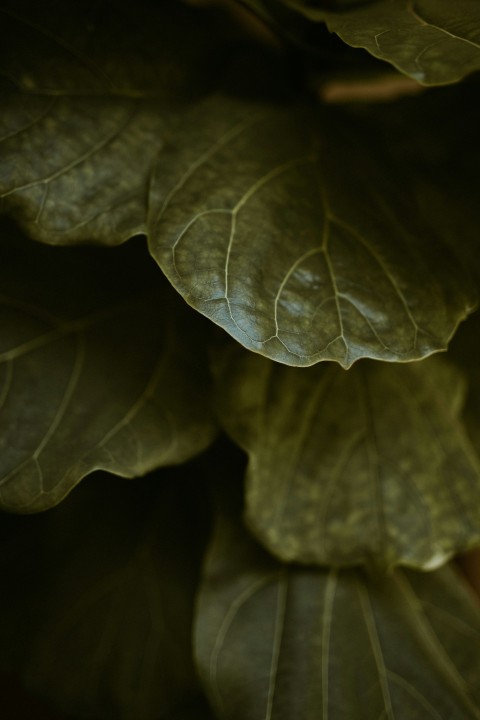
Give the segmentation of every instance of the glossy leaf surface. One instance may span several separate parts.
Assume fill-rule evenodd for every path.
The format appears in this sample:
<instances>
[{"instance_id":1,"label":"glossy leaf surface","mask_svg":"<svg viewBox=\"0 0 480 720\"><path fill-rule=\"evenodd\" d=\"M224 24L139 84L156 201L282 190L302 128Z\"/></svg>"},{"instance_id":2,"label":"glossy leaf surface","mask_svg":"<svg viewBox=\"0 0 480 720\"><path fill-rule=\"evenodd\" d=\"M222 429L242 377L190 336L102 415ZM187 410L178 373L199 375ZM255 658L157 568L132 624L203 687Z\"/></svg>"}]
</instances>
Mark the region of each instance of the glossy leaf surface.
<instances>
[{"instance_id":1,"label":"glossy leaf surface","mask_svg":"<svg viewBox=\"0 0 480 720\"><path fill-rule=\"evenodd\" d=\"M472 72L480 70L480 9L477 3L471 0L457 0L453 3L448 0L378 0L376 2L341 13L336 13L313 10L308 13L312 19L326 20L329 29L338 34L347 44L364 48L376 57L392 64L399 70L425 85L441 85L457 82Z\"/></svg>"},{"instance_id":2,"label":"glossy leaf surface","mask_svg":"<svg viewBox=\"0 0 480 720\"><path fill-rule=\"evenodd\" d=\"M347 368L360 357L397 361L415 360L445 347L460 320L473 306L474 299L465 269L458 264L424 214L419 213L417 199L392 176L392 167L365 123L355 123L348 114L324 110L317 115L301 109L282 110L212 98L201 105L179 132L186 137L196 129L196 143L176 149L157 166L152 189L149 237L151 251L174 286L190 304L224 328L245 347L287 364L307 366L322 360L335 360Z\"/></svg>"}]
</instances>

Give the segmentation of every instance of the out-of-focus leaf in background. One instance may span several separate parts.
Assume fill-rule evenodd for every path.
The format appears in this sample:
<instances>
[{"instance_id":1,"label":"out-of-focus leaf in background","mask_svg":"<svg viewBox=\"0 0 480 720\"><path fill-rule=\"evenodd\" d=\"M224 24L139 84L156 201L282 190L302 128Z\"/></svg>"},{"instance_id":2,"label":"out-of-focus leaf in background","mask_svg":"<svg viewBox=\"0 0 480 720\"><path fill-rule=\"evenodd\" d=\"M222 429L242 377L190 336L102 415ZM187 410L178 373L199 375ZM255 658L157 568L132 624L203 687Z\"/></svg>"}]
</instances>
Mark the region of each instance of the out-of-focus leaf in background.
<instances>
[{"instance_id":1,"label":"out-of-focus leaf in background","mask_svg":"<svg viewBox=\"0 0 480 720\"><path fill-rule=\"evenodd\" d=\"M197 316L187 310L160 274L140 243L114 248L53 248L28 241L9 224L3 224L0 239L3 260L0 266L0 505L6 510L28 512L42 510L59 502L84 476L98 468L129 477L142 475L159 466L181 463L204 449L212 440L216 432L208 402L208 380L202 335L196 323Z\"/></svg>"}]
</instances>

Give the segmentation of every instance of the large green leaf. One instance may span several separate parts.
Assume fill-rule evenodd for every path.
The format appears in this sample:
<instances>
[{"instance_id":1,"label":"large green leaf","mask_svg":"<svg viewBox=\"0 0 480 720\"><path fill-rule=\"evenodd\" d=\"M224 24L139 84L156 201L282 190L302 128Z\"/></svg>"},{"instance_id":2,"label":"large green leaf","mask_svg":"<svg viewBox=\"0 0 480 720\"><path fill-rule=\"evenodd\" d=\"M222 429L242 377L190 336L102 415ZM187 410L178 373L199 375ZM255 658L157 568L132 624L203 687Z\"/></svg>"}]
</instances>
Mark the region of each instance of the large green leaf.
<instances>
[{"instance_id":1,"label":"large green leaf","mask_svg":"<svg viewBox=\"0 0 480 720\"><path fill-rule=\"evenodd\" d=\"M195 316L184 315L183 305L159 274L144 247L127 246L113 250L97 248L52 248L26 241L5 224L1 228L0 305L0 507L16 511L38 511L59 502L83 476L99 467L127 477L142 475L158 466L182 462L206 447L216 431L208 408L205 364Z\"/></svg>"},{"instance_id":2,"label":"large green leaf","mask_svg":"<svg viewBox=\"0 0 480 720\"><path fill-rule=\"evenodd\" d=\"M279 564L256 546L234 520L224 517L216 532L206 562L196 617L196 654L201 677L219 720L319 720L370 720L375 717L396 720L444 719L471 720L480 718L480 611L458 576L448 567L427 575L399 571L384 577L369 576L358 570L302 569Z\"/></svg>"},{"instance_id":3,"label":"large green leaf","mask_svg":"<svg viewBox=\"0 0 480 720\"><path fill-rule=\"evenodd\" d=\"M206 529L205 489L197 477L186 477L183 470L168 470L133 484L98 473L92 476L56 509L34 516L0 516L2 593L0 599L1 663L15 670L29 689L50 699L72 718L123 720L182 720L209 717L199 694L191 650L191 630L194 599Z\"/></svg>"},{"instance_id":4,"label":"large green leaf","mask_svg":"<svg viewBox=\"0 0 480 720\"><path fill-rule=\"evenodd\" d=\"M233 25L172 0L156 4L140 0L134 4L104 0L93 4L83 0L60 7L52 0L39 4L30 0L0 1L0 75L9 80L0 92L2 107L0 122L0 194L5 210L14 215L31 236L48 243L98 242L113 245L144 231L150 173L165 144L171 141L178 115L190 111L190 103L223 82L246 42L238 39Z\"/></svg>"},{"instance_id":5,"label":"large green leaf","mask_svg":"<svg viewBox=\"0 0 480 720\"><path fill-rule=\"evenodd\" d=\"M117 244L145 230L148 183L153 158L162 150L171 114L160 103L151 100L143 101L132 98L70 97L46 97L25 95L15 91L4 94L2 98L1 137L0 148L2 167L0 192L4 210L18 219L32 237L53 244L94 241L110 245Z\"/></svg>"},{"instance_id":6,"label":"large green leaf","mask_svg":"<svg viewBox=\"0 0 480 720\"><path fill-rule=\"evenodd\" d=\"M326 12L321 9L305 9L311 19L326 20L328 27L350 45L364 48L376 57L389 62L401 71L424 85L439 85L457 82L474 71L480 70L480 7L475 0L378 0L376 2L340 13Z\"/></svg>"},{"instance_id":7,"label":"large green leaf","mask_svg":"<svg viewBox=\"0 0 480 720\"><path fill-rule=\"evenodd\" d=\"M351 565L370 562L387 567L399 564L422 568L435 568L454 553L480 543L480 464L467 438L459 417L466 389L458 370L438 357L411 364L388 364L363 361L347 372L337 366L321 365L308 369L289 368L231 347L217 363L217 392L219 417L224 428L249 454L246 495L246 520L259 541L282 560L331 565Z\"/></svg>"},{"instance_id":8,"label":"large green leaf","mask_svg":"<svg viewBox=\"0 0 480 720\"><path fill-rule=\"evenodd\" d=\"M433 230L428 206L419 211L417 195L410 190L413 175L398 168L374 134L353 116L217 97L194 103L185 101L205 94L215 81L200 82L214 62L228 68L236 55L237 42L226 52L228 33L212 44L209 17L169 1L158 7L142 2L131 16L122 3L108 35L111 6L106 0L97 6L82 2L57 15L27 1L17 6L4 0L3 72L18 88L5 90L0 149L2 164L0 187L4 209L17 218L34 238L50 243L97 242L116 245L135 233L149 231L151 251L176 288L192 305L218 323L249 348L288 364L309 365L328 358L348 367L360 356L399 361L417 359L444 347L474 301L464 272L443 248L442 209ZM224 71L223 87L238 94L238 82L226 83L232 69ZM25 47L25 59L11 45L14 37ZM247 78L265 73L260 61Z\"/></svg>"},{"instance_id":9,"label":"large green leaf","mask_svg":"<svg viewBox=\"0 0 480 720\"><path fill-rule=\"evenodd\" d=\"M248 348L290 365L310 365L321 360L336 360L347 368L361 356L398 362L417 359L445 347L458 322L474 303L464 269L457 265L429 223L428 213L419 213L417 199L408 189L408 176L394 166L377 137L353 116L325 108L316 114L307 111L241 104L214 97L201 104L179 132L186 137L196 132L196 142L172 149L159 163L153 181L149 230L150 250L174 286L189 303L216 322Z\"/></svg>"}]
</instances>

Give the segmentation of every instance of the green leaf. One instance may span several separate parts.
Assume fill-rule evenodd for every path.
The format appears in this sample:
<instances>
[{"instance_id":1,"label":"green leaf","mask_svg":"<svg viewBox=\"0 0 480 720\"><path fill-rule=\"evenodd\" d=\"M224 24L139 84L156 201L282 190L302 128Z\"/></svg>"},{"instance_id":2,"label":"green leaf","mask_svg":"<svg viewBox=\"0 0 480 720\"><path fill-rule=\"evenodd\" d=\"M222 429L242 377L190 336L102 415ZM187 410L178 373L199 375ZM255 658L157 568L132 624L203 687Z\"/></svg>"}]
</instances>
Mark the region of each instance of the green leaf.
<instances>
[{"instance_id":1,"label":"green leaf","mask_svg":"<svg viewBox=\"0 0 480 720\"><path fill-rule=\"evenodd\" d=\"M158 466L182 462L204 449L216 433L207 402L208 387L202 345L196 324L158 273L143 246L127 246L113 250L94 248L57 249L28 242L4 224L1 231L2 261L0 268L0 507L14 511L29 512L41 510L59 502L85 475L98 468L128 477L142 475Z\"/></svg>"},{"instance_id":2,"label":"green leaf","mask_svg":"<svg viewBox=\"0 0 480 720\"><path fill-rule=\"evenodd\" d=\"M0 192L5 210L16 217L31 236L48 243L97 242L114 245L144 231L149 177L154 160L163 148L179 108L209 89L215 62L218 67L220 37L216 38L204 15L169 1L156 5L137 2L134 8L104 0L93 5L81 2L64 6L2 0L0 8L0 71L19 88L2 92L0 129L2 166Z\"/></svg>"},{"instance_id":3,"label":"green leaf","mask_svg":"<svg viewBox=\"0 0 480 720\"><path fill-rule=\"evenodd\" d=\"M457 82L472 72L480 70L480 7L473 0L457 0L453 3L448 0L378 0L371 4L340 13L329 12L314 9L306 11L311 19L326 21L329 29L351 46L364 48L376 57L392 64L399 70L425 85L443 85Z\"/></svg>"},{"instance_id":4,"label":"green leaf","mask_svg":"<svg viewBox=\"0 0 480 720\"><path fill-rule=\"evenodd\" d=\"M110 245L118 244L145 230L148 183L153 158L162 150L168 130L167 120L172 115L159 103L130 98L68 97L26 96L17 92L2 96L1 141L2 170L0 188L4 211L15 217L32 237L50 244L62 244L94 241ZM58 149L54 154L48 151L53 145Z\"/></svg>"},{"instance_id":5,"label":"green leaf","mask_svg":"<svg viewBox=\"0 0 480 720\"><path fill-rule=\"evenodd\" d=\"M2 594L0 599L1 661L16 669L28 689L51 700L73 718L91 718L95 720L173 720L194 717L209 717L201 700L190 647L194 597L206 532L205 487L183 470L168 470L134 484L98 473L87 480L59 508L34 516L0 516L2 545L0 564L2 575Z\"/></svg>"},{"instance_id":6,"label":"green leaf","mask_svg":"<svg viewBox=\"0 0 480 720\"><path fill-rule=\"evenodd\" d=\"M246 494L246 519L255 536L281 560L331 565L352 565L369 562L388 568L399 564L427 569L437 567L455 553L480 543L480 464L470 444L459 417L464 402L465 385L459 371L438 356L419 363L388 364L363 361L347 372L337 366L323 365L308 369L287 368L233 348L216 358L217 400L220 422L228 433L249 455Z\"/></svg>"},{"instance_id":7,"label":"green leaf","mask_svg":"<svg viewBox=\"0 0 480 720\"><path fill-rule=\"evenodd\" d=\"M347 368L360 357L397 361L415 360L445 347L459 322L472 307L473 297L464 268L456 263L425 215L419 213L415 196L408 190L408 175L396 174L388 156L366 125L348 114L325 108L315 115L304 109L281 109L212 98L199 105L180 131L181 136L195 136L195 141L176 148L159 163L153 182L150 206L149 239L152 254L174 286L192 306L223 327L244 346L280 362L307 366L322 360L335 360Z\"/></svg>"},{"instance_id":8,"label":"green leaf","mask_svg":"<svg viewBox=\"0 0 480 720\"><path fill-rule=\"evenodd\" d=\"M30 0L2 0L0 7L0 74L9 80L0 93L2 108L0 123L0 194L4 211L14 216L33 238L52 244L91 242L113 245L145 231L150 172L165 146L173 139L178 118L190 111L192 102L230 79L234 62L238 63L247 41L237 38L238 32L225 19L167 0L157 4L139 1L133 4L103 0L94 4L81 1L62 7L52 0L41 5ZM250 54L257 58L250 44Z\"/></svg>"},{"instance_id":9,"label":"green leaf","mask_svg":"<svg viewBox=\"0 0 480 720\"><path fill-rule=\"evenodd\" d=\"M201 677L219 720L318 720L319 716L333 720L384 718L399 720L454 718L468 720L480 717L480 611L459 578L449 567L426 575L399 571L387 576L371 577L359 570L326 570L304 569L278 564L254 544L236 521L224 516L219 524L207 557L196 615L196 655Z\"/></svg>"}]
</instances>

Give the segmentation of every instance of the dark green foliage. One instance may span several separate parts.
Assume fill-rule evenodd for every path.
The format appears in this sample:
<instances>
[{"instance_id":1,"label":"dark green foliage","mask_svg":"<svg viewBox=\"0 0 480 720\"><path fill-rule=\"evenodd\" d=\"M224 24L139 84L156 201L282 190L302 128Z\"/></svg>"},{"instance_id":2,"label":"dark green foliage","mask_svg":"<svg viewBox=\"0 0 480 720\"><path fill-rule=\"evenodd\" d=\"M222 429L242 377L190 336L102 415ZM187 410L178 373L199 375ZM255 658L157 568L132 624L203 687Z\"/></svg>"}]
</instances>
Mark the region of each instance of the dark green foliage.
<instances>
[{"instance_id":1,"label":"dark green foliage","mask_svg":"<svg viewBox=\"0 0 480 720\"><path fill-rule=\"evenodd\" d=\"M449 562L457 553L480 546L480 341L476 308L480 275L478 236L480 14L475 0L324 0L249 0L211 4L166 0L79 0L69 3L0 0L0 570L0 664L9 677L74 720L361 720L480 719L480 621L477 602Z\"/></svg>"}]
</instances>

